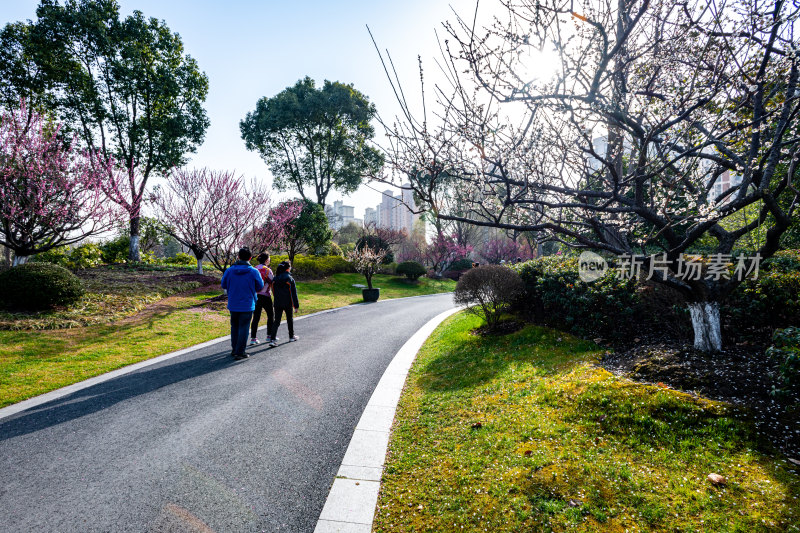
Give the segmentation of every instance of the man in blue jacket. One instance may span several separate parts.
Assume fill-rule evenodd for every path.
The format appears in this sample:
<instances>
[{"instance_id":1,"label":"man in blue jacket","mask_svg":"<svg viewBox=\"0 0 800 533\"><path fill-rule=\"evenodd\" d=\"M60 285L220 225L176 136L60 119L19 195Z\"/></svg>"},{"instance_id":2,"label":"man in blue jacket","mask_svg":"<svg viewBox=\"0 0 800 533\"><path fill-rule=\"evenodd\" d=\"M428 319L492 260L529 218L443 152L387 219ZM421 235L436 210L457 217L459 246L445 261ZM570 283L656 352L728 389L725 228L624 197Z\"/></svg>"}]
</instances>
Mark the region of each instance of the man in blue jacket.
<instances>
[{"instance_id":1,"label":"man in blue jacket","mask_svg":"<svg viewBox=\"0 0 800 533\"><path fill-rule=\"evenodd\" d=\"M223 289L227 290L228 302L227 307L230 312L232 354L236 360L246 359L250 356L244 351L248 338L250 322L256 305L257 292L263 288L264 284L258 270L251 266L249 262L252 256L250 248L244 247L238 251L239 260L226 270L223 275L221 285Z\"/></svg>"}]
</instances>

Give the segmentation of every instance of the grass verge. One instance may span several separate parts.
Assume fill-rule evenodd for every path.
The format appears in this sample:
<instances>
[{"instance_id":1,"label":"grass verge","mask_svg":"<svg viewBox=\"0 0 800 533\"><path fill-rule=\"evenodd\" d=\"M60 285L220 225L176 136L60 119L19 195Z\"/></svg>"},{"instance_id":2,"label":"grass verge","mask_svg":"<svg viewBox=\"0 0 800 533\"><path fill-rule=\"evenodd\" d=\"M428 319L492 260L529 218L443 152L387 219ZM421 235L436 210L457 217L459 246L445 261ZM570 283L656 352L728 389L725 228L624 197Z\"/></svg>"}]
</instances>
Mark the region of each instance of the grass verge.
<instances>
[{"instance_id":1,"label":"grass verge","mask_svg":"<svg viewBox=\"0 0 800 533\"><path fill-rule=\"evenodd\" d=\"M643 531L719 532L798 531L800 522L800 469L760 448L753 427L729 406L660 387L623 380L596 366L597 346L553 330L532 326L507 336L483 338L470 334L482 321L461 313L444 322L424 345L411 371L397 411L375 521L374 532L440 531L561 531L602 532ZM727 485L715 486L706 477L712 472L727 477Z\"/></svg>"},{"instance_id":2,"label":"grass verge","mask_svg":"<svg viewBox=\"0 0 800 533\"><path fill-rule=\"evenodd\" d=\"M115 265L106 265L99 267L76 271L85 289L85 294L78 303L68 308L36 312L11 312L0 308L0 330L33 330L66 329L112 322L135 314L151 304L169 296L205 285L220 277L198 275L186 268L170 267Z\"/></svg>"},{"instance_id":3,"label":"grass verge","mask_svg":"<svg viewBox=\"0 0 800 533\"><path fill-rule=\"evenodd\" d=\"M178 295L174 295L143 308L138 306L138 314L126 317L121 313L97 317L105 323L59 330L0 330L0 407L8 405L131 364L228 334L230 329L225 303L216 299L222 292L214 287L203 287ZM363 282L363 277L356 274L336 274L325 280L297 283L301 306L299 316L362 301L360 289L351 285ZM374 281L376 286L382 287L381 298L385 299L452 291L455 283L451 281L422 280L417 284L409 284L398 278L376 274ZM152 299L161 282L143 279L133 282L128 272L128 284L135 283ZM138 296L122 297L128 303ZM262 325L267 322L262 315Z\"/></svg>"}]
</instances>

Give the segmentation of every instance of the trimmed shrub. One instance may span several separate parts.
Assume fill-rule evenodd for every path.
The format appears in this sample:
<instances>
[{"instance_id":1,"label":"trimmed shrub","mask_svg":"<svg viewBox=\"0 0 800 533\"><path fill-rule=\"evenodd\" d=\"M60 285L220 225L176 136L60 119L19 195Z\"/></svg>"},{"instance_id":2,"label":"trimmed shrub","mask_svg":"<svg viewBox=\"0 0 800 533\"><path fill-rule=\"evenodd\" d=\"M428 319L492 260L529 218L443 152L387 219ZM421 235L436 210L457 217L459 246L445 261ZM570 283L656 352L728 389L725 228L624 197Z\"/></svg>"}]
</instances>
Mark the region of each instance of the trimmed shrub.
<instances>
[{"instance_id":1,"label":"trimmed shrub","mask_svg":"<svg viewBox=\"0 0 800 533\"><path fill-rule=\"evenodd\" d=\"M196 266L197 262L196 258L193 255L182 252L177 252L174 256L165 258L160 261L164 263L172 265Z\"/></svg>"},{"instance_id":2,"label":"trimmed shrub","mask_svg":"<svg viewBox=\"0 0 800 533\"><path fill-rule=\"evenodd\" d=\"M467 258L463 258L455 261L450 265L449 270L456 271L463 271L468 270L472 268L472 260Z\"/></svg>"},{"instance_id":3,"label":"trimmed shrub","mask_svg":"<svg viewBox=\"0 0 800 533\"><path fill-rule=\"evenodd\" d=\"M80 280L68 270L63 267L49 263L27 263L0 273L0 301L4 306L12 308L34 310L42 310L60 306L68 306L78 301L84 293Z\"/></svg>"},{"instance_id":4,"label":"trimmed shrub","mask_svg":"<svg viewBox=\"0 0 800 533\"><path fill-rule=\"evenodd\" d=\"M130 239L126 236L121 236L101 244L100 248L102 252L102 258L103 262L109 264L126 262L128 257L130 245Z\"/></svg>"},{"instance_id":5,"label":"trimmed shrub","mask_svg":"<svg viewBox=\"0 0 800 533\"><path fill-rule=\"evenodd\" d=\"M500 318L524 292L524 287L521 277L513 270L504 266L490 265L471 269L465 273L457 283L454 293L454 300L456 304L469 306L468 311L483 318L491 329L498 325Z\"/></svg>"},{"instance_id":6,"label":"trimmed shrub","mask_svg":"<svg viewBox=\"0 0 800 533\"><path fill-rule=\"evenodd\" d=\"M328 255L333 256L344 257L344 252L343 252L341 247L336 243L332 241L328 244L330 244L329 248Z\"/></svg>"},{"instance_id":7,"label":"trimmed shrub","mask_svg":"<svg viewBox=\"0 0 800 533\"><path fill-rule=\"evenodd\" d=\"M72 269L82 269L91 268L100 265L102 262L102 252L101 247L94 243L84 243L71 251L69 258L69 262L68 267Z\"/></svg>"},{"instance_id":8,"label":"trimmed shrub","mask_svg":"<svg viewBox=\"0 0 800 533\"><path fill-rule=\"evenodd\" d=\"M321 279L336 273L350 272L354 272L352 264L342 257L336 256L314 256L296 255L292 267L292 275L297 279L306 280ZM271 263L273 270L279 262L286 260L288 256L271 255Z\"/></svg>"},{"instance_id":9,"label":"trimmed shrub","mask_svg":"<svg viewBox=\"0 0 800 533\"><path fill-rule=\"evenodd\" d=\"M723 319L732 331L737 333L795 326L800 326L800 253L796 250L780 252L774 257L764 261L758 279L749 278L736 288L723 303L722 308Z\"/></svg>"},{"instance_id":10,"label":"trimmed shrub","mask_svg":"<svg viewBox=\"0 0 800 533\"><path fill-rule=\"evenodd\" d=\"M579 278L577 257L565 258L551 256L511 266L519 273L525 286L525 297L519 301L518 308L533 317L536 321L586 337L601 336L607 338L623 338L636 331L641 319L649 319L641 311L642 304L636 281L632 280L621 280L609 275L591 283L584 283Z\"/></svg>"},{"instance_id":11,"label":"trimmed shrub","mask_svg":"<svg viewBox=\"0 0 800 533\"><path fill-rule=\"evenodd\" d=\"M426 271L425 267L416 261L405 261L396 266L396 274L405 276L408 280L416 280L427 272Z\"/></svg>"},{"instance_id":12,"label":"trimmed shrub","mask_svg":"<svg viewBox=\"0 0 800 533\"><path fill-rule=\"evenodd\" d=\"M800 392L800 328L794 327L775 330L773 337L773 344L766 351L766 355L775 360L779 365L778 385L773 387L772 394L778 396L786 396L794 392Z\"/></svg>"}]
</instances>

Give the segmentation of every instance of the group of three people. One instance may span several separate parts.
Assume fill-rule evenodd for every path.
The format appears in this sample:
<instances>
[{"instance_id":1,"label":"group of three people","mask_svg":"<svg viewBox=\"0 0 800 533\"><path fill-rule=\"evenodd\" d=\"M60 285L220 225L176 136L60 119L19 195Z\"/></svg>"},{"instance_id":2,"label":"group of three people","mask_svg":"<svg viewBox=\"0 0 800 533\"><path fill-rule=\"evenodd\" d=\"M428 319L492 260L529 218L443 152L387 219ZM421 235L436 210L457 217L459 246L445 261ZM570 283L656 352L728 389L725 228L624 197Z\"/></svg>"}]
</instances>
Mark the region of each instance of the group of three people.
<instances>
[{"instance_id":1,"label":"group of three people","mask_svg":"<svg viewBox=\"0 0 800 533\"><path fill-rule=\"evenodd\" d=\"M258 257L258 264L256 268L250 265L252 254L248 247L239 249L238 256L239 260L226 270L223 275L221 285L227 292L228 298L227 307L230 313L232 356L238 360L249 357L245 350L248 343L248 332L250 336L250 346L258 344L257 332L262 310L267 313L267 338L271 347L277 346L277 331L283 314L285 313L290 342L298 340L293 327L293 312L298 312L299 304L295 282L291 274L291 263L287 260L278 265L274 274L270 268L270 255L262 252Z\"/></svg>"}]
</instances>

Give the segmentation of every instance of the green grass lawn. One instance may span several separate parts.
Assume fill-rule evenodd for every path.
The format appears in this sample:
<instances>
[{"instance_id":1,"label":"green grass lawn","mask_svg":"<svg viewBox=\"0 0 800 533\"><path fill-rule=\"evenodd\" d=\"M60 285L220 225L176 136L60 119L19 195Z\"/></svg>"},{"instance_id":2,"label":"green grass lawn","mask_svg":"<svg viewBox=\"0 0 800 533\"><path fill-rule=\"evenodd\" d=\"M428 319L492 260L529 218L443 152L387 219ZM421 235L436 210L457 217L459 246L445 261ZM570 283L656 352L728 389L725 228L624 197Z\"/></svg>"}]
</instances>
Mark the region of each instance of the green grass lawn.
<instances>
[{"instance_id":1,"label":"green grass lawn","mask_svg":"<svg viewBox=\"0 0 800 533\"><path fill-rule=\"evenodd\" d=\"M411 371L397 411L375 521L374 532L437 531L543 531L615 532L632 531L718 532L800 531L800 469L758 447L757 436L742 414L725 405L657 386L640 384L616 377L595 365L599 347L553 330L532 326L504 337L484 338L470 334L482 321L460 312L438 328L423 347ZM725 486L714 486L706 477L713 472L728 478Z\"/></svg>"},{"instance_id":2,"label":"green grass lawn","mask_svg":"<svg viewBox=\"0 0 800 533\"><path fill-rule=\"evenodd\" d=\"M211 300L222 292L215 288L205 288L163 299L129 317L117 316L112 322L57 330L0 330L0 407L4 406L140 361L228 334L229 324L224 302ZM302 315L362 301L360 288L351 287L355 283L364 283L363 276L355 274L336 274L325 280L297 283ZM373 281L375 287L381 287L381 299L394 298L452 291L456 283L449 280L441 281L423 279L417 284L410 284L401 279L377 274ZM152 298L150 291L144 297L140 291L136 297ZM39 316L37 324L47 319Z\"/></svg>"}]
</instances>

